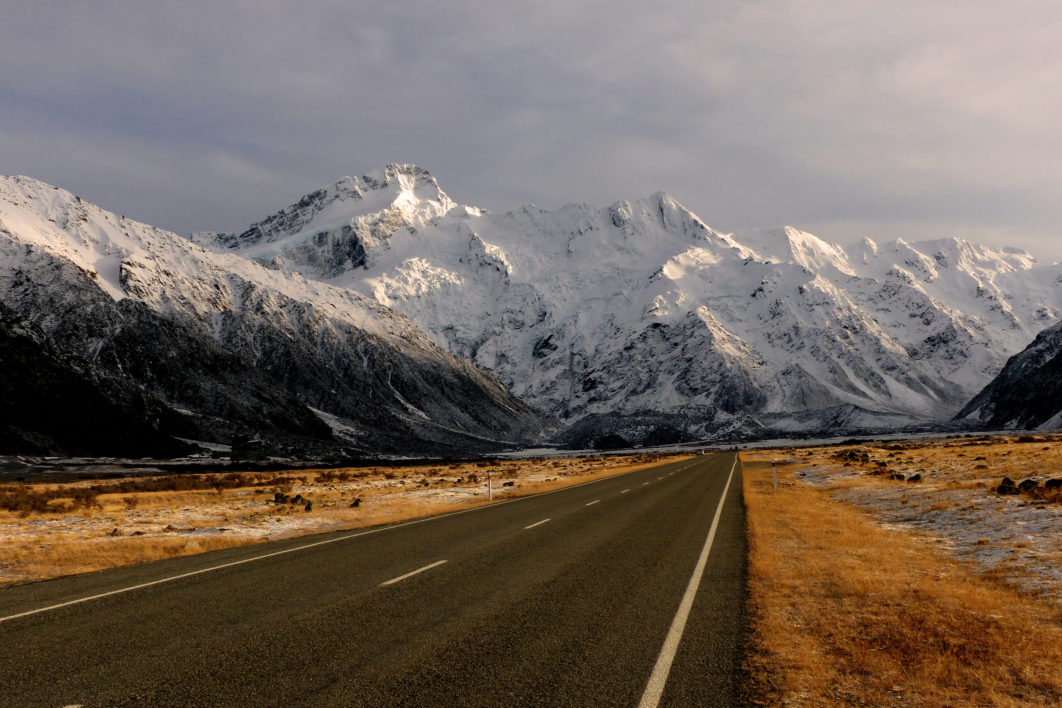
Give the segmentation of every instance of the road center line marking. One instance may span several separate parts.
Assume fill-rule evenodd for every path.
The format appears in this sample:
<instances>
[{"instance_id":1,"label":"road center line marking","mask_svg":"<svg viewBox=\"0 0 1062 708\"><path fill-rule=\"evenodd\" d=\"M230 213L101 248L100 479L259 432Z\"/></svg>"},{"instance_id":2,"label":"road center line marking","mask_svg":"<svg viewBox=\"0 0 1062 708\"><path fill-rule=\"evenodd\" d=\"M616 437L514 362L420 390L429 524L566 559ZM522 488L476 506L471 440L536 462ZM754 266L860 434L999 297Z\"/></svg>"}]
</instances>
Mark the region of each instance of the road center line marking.
<instances>
[{"instance_id":1,"label":"road center line marking","mask_svg":"<svg viewBox=\"0 0 1062 708\"><path fill-rule=\"evenodd\" d=\"M639 705L639 708L656 708L659 703L701 580L714 539L723 507L736 467L738 457L735 453L735 458L717 508L705 543L686 590L683 596Z\"/></svg>"},{"instance_id":2,"label":"road center line marking","mask_svg":"<svg viewBox=\"0 0 1062 708\"><path fill-rule=\"evenodd\" d=\"M650 484L650 482L645 482L641 485L644 486L646 486Z\"/></svg>"},{"instance_id":3,"label":"road center line marking","mask_svg":"<svg viewBox=\"0 0 1062 708\"><path fill-rule=\"evenodd\" d=\"M538 526L552 520L549 518L546 519L542 520L524 527L524 530L530 529Z\"/></svg>"},{"instance_id":4,"label":"road center line marking","mask_svg":"<svg viewBox=\"0 0 1062 708\"><path fill-rule=\"evenodd\" d=\"M505 505L534 499L600 483L623 476L634 474L640 470L632 470L613 476L605 477L532 495L507 499L493 504L474 507L375 528L259 555L180 574L75 599L6 616L0 617L0 623L87 602L204 574L320 546L339 542L409 526L435 521L452 516L492 509Z\"/></svg>"},{"instance_id":5,"label":"road center line marking","mask_svg":"<svg viewBox=\"0 0 1062 708\"><path fill-rule=\"evenodd\" d=\"M598 499L585 504L586 507L591 506L600 502L602 500Z\"/></svg>"},{"instance_id":6,"label":"road center line marking","mask_svg":"<svg viewBox=\"0 0 1062 708\"><path fill-rule=\"evenodd\" d=\"M447 560L440 560L413 571L384 582L379 584L381 587L390 585L398 582L423 572L443 564L447 562Z\"/></svg>"},{"instance_id":7,"label":"road center line marking","mask_svg":"<svg viewBox=\"0 0 1062 708\"><path fill-rule=\"evenodd\" d=\"M628 493L630 491L629 487L628 489L625 489L620 492L622 494Z\"/></svg>"}]
</instances>

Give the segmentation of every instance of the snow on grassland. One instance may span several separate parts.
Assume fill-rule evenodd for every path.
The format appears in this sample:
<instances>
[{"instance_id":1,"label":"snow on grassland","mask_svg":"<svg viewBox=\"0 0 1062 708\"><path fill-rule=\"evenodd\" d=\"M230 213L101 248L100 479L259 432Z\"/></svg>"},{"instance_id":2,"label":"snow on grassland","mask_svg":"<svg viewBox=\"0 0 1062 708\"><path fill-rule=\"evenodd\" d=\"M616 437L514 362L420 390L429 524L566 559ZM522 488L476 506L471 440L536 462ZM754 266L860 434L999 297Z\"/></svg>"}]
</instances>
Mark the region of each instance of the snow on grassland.
<instances>
[{"instance_id":1,"label":"snow on grassland","mask_svg":"<svg viewBox=\"0 0 1062 708\"><path fill-rule=\"evenodd\" d=\"M1062 502L1021 495L999 495L995 490L1005 476L1017 482L1030 478L1040 481L1062 477L1062 435L1047 436L983 437L915 443L894 442L845 448L820 448L785 450L787 465L800 481L825 489L836 497L866 510L883 525L922 533L955 556L1023 588L1062 601ZM866 462L839 458L850 450L868 455ZM890 475L921 476L919 483L889 479Z\"/></svg>"}]
</instances>

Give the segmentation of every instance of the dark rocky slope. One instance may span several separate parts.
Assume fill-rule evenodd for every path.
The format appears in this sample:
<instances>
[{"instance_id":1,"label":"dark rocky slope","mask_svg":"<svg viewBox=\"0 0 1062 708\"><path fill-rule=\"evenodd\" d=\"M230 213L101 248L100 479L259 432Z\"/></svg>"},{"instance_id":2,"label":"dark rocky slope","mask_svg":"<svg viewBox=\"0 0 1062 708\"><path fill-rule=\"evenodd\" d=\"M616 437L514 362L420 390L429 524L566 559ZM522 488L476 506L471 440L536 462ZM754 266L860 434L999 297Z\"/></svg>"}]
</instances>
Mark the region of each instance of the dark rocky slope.
<instances>
[{"instance_id":1,"label":"dark rocky slope","mask_svg":"<svg viewBox=\"0 0 1062 708\"><path fill-rule=\"evenodd\" d=\"M43 332L0 303L0 402L0 454L17 453L49 455L129 456L176 455L187 451L191 448L166 433L187 432L189 428L180 417L148 393L120 381L97 375L87 362L62 353L49 343Z\"/></svg>"},{"instance_id":2,"label":"dark rocky slope","mask_svg":"<svg viewBox=\"0 0 1062 708\"><path fill-rule=\"evenodd\" d=\"M975 422L985 427L1026 429L1041 428L1062 428L1062 324L1058 324L1040 333L1026 349L1010 359L999 375L987 386L958 414L957 418Z\"/></svg>"}]
</instances>

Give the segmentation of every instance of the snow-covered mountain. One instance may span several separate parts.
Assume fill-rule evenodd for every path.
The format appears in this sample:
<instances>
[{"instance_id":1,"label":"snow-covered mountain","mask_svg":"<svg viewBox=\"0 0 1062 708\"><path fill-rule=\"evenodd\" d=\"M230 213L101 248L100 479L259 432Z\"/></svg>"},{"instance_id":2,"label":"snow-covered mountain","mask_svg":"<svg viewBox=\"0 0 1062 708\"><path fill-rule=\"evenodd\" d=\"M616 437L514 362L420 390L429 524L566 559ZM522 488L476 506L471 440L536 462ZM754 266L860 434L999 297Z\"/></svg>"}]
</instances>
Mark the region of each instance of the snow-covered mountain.
<instances>
[{"instance_id":1,"label":"snow-covered mountain","mask_svg":"<svg viewBox=\"0 0 1062 708\"><path fill-rule=\"evenodd\" d=\"M346 447L355 450L469 449L535 437L540 424L536 415L510 394L495 377L440 349L409 319L353 291L262 266L233 253L217 254L176 235L105 211L64 190L24 177L0 177L0 301L46 335L50 344L75 357L96 376L134 384L180 417L181 423L166 429L174 435L225 442L240 431L298 445L303 449Z\"/></svg>"},{"instance_id":2,"label":"snow-covered mountain","mask_svg":"<svg viewBox=\"0 0 1062 708\"><path fill-rule=\"evenodd\" d=\"M1030 345L1010 359L998 376L964 407L957 417L985 427L1017 429L1062 429L1062 322L1040 333Z\"/></svg>"},{"instance_id":3,"label":"snow-covered mountain","mask_svg":"<svg viewBox=\"0 0 1062 708\"><path fill-rule=\"evenodd\" d=\"M494 373L526 402L589 433L619 431L639 439L695 435L761 426L782 430L890 427L910 422L947 419L998 373L1007 359L1062 314L1062 267L1039 265L1027 252L987 248L956 239L910 243L900 240L845 249L793 228L734 234L718 233L665 193L602 208L573 204L548 212L529 205L503 215L453 203L427 171L410 165L389 165L382 173L341 180L237 234L196 234L194 240L218 252L236 252L283 273L292 273L365 295L410 317L443 347Z\"/></svg>"}]
</instances>

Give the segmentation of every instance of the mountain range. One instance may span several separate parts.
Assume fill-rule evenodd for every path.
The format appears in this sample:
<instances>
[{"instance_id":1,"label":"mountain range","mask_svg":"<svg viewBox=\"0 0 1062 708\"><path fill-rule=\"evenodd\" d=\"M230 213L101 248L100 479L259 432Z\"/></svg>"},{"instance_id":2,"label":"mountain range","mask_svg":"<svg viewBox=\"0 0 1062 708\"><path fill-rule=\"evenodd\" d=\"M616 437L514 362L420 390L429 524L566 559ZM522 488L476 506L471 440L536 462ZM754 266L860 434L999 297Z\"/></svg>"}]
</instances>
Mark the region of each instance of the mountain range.
<instances>
[{"instance_id":1,"label":"mountain range","mask_svg":"<svg viewBox=\"0 0 1062 708\"><path fill-rule=\"evenodd\" d=\"M566 424L573 440L615 432L634 442L770 431L884 429L951 418L1001 370L1006 360L1062 315L1062 265L1041 265L1024 250L987 248L954 238L912 243L899 239L879 244L867 239L849 250L792 227L732 234L717 232L664 192L603 208L572 204L548 211L529 206L498 214L454 202L427 171L412 165L390 165L381 172L340 180L255 223L241 233L198 233L192 239L218 253L235 253L277 270L359 293L411 318L441 347L498 376L521 400Z\"/></svg>"},{"instance_id":2,"label":"mountain range","mask_svg":"<svg viewBox=\"0 0 1062 708\"><path fill-rule=\"evenodd\" d=\"M101 210L67 191L24 177L0 177L0 333L20 355L4 355L10 381L19 380L11 361L57 367L56 381L81 380L87 388L78 400L108 401L93 434L65 440L59 425L20 426L19 412L0 420L0 437L51 452L133 450L128 436L114 433L134 418L144 434L135 439L224 443L241 434L259 438L270 450L291 454L486 451L552 439L578 446L608 439L638 444L828 431L889 430L913 424L940 424L957 415L968 425L1041 425L1051 416L1014 414L986 387L1000 372L1031 381L1031 367L1053 360L1044 353L1062 315L1062 265L1043 265L1022 250L986 248L961 240L863 242L847 249L792 227L741 233L719 233L664 192L602 208L579 204L496 213L453 201L427 171L412 165L388 165L384 170L335 182L236 233L204 232L184 237ZM29 401L48 402L62 384L39 396L23 389L14 410L29 412ZM1018 354L1044 329L1038 354Z\"/></svg>"}]
</instances>

